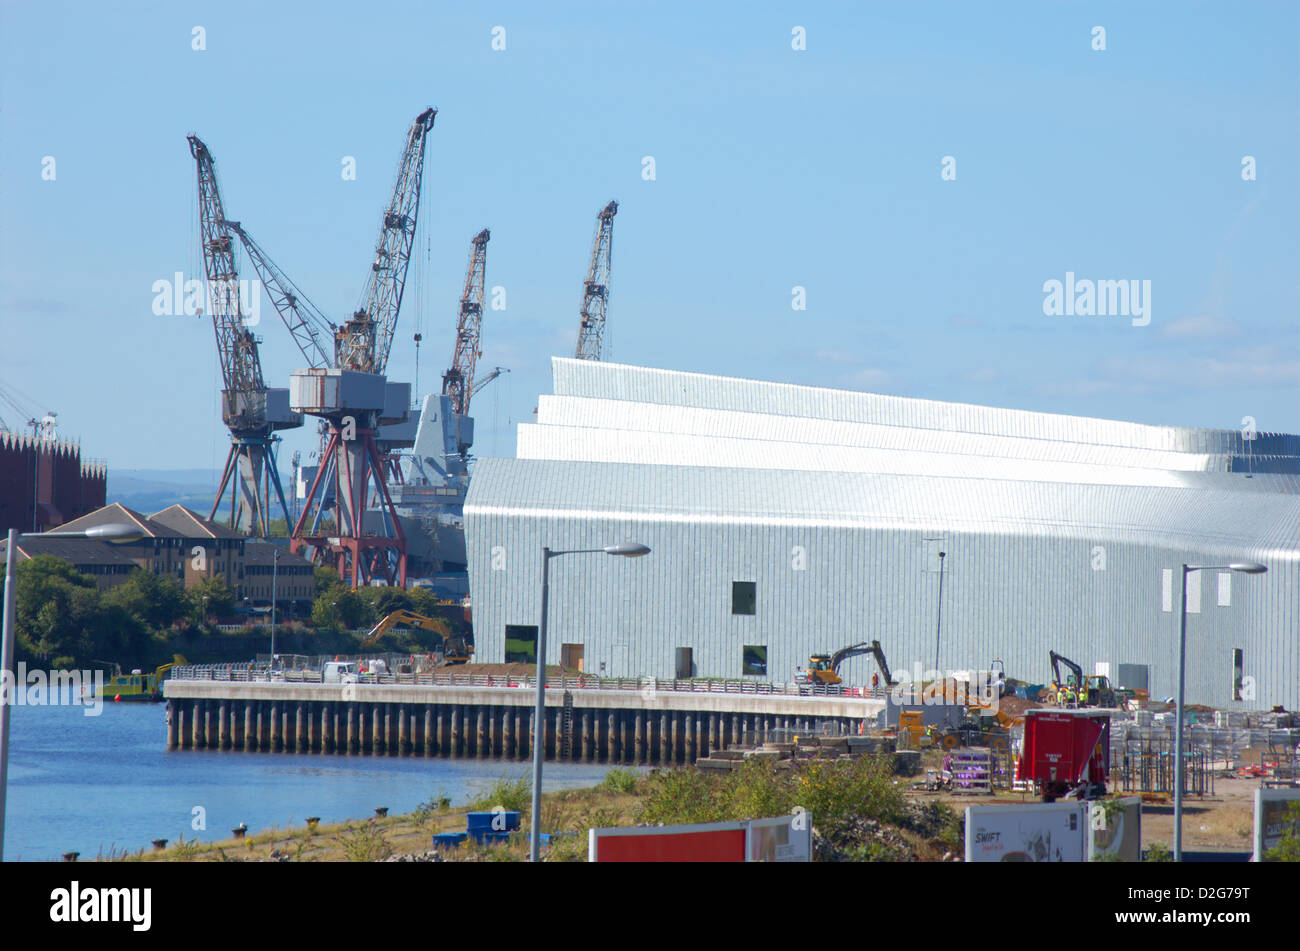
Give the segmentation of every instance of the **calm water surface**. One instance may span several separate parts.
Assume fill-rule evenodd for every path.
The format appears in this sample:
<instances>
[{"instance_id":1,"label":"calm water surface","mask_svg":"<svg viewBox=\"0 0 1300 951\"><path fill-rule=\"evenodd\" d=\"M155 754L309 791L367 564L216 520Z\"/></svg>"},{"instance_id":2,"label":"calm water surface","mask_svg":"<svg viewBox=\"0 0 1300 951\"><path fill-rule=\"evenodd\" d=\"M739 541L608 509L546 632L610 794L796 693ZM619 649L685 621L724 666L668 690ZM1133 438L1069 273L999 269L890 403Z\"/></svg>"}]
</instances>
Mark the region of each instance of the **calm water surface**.
<instances>
[{"instance_id":1,"label":"calm water surface","mask_svg":"<svg viewBox=\"0 0 1300 951\"><path fill-rule=\"evenodd\" d=\"M503 774L513 778L531 775L529 762L187 751L167 752L163 704L107 704L99 716L84 716L85 708L70 705L12 706L7 815L4 845L4 860L52 860L65 851L80 851L82 858L149 847L152 838L224 840L241 821L253 832L276 826L302 825L307 815L319 816L327 823L371 816L375 807L386 806L394 813L406 812L440 792L459 805L489 789ZM544 774L544 790L594 785L602 780L608 766L547 763ZM193 830L195 806L206 810L206 830Z\"/></svg>"}]
</instances>

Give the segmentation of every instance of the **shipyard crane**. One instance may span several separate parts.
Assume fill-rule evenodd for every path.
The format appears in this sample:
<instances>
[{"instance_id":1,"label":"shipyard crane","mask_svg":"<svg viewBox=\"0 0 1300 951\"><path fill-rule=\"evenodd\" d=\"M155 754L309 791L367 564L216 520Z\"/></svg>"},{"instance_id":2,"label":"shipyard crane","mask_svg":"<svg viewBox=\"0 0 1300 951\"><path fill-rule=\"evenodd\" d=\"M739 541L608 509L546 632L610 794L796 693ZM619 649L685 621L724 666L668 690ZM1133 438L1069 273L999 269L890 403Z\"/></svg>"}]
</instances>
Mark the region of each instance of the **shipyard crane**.
<instances>
[{"instance_id":1,"label":"shipyard crane","mask_svg":"<svg viewBox=\"0 0 1300 951\"><path fill-rule=\"evenodd\" d=\"M601 360L610 282L613 220L618 208L618 201L610 201L598 214L589 268L585 284L580 316L580 329L575 354L578 359Z\"/></svg>"},{"instance_id":2,"label":"shipyard crane","mask_svg":"<svg viewBox=\"0 0 1300 951\"><path fill-rule=\"evenodd\" d=\"M368 282L362 296L362 305L336 336L336 368L382 374L385 370L400 309L411 252L415 237L427 134L433 126L437 110L430 107L420 114L409 129L391 201L385 211Z\"/></svg>"},{"instance_id":3,"label":"shipyard crane","mask_svg":"<svg viewBox=\"0 0 1300 951\"><path fill-rule=\"evenodd\" d=\"M24 419L22 424L31 429L33 437L43 440L54 440L57 436L57 411L48 411L38 417L38 411L30 408L36 404L13 388L0 385L0 403L6 404L19 415L14 418ZM0 415L0 432L18 433L18 429L13 427Z\"/></svg>"},{"instance_id":4,"label":"shipyard crane","mask_svg":"<svg viewBox=\"0 0 1300 951\"><path fill-rule=\"evenodd\" d=\"M207 146L194 134L186 137L197 168L200 214L200 237L207 284L207 297L213 323L223 380L222 418L231 435L231 446L209 518L215 518L228 484L231 488L230 525L250 534L268 537L272 488L287 520L289 515L276 463L274 430L301 426L301 417L289 411L287 390L267 388L263 378L258 339L250 330L241 308L235 247L222 204L214 160Z\"/></svg>"},{"instance_id":5,"label":"shipyard crane","mask_svg":"<svg viewBox=\"0 0 1300 951\"><path fill-rule=\"evenodd\" d=\"M481 377L472 384L469 391L469 399L475 395L487 385L503 373L509 373L510 369L497 366L491 371Z\"/></svg>"},{"instance_id":6,"label":"shipyard crane","mask_svg":"<svg viewBox=\"0 0 1300 951\"><path fill-rule=\"evenodd\" d=\"M240 222L227 220L223 223L238 236L262 282L273 305L309 366L316 369L329 367L333 359L332 340L337 328L279 267L243 227ZM291 494L295 516L289 522L296 521L298 484L297 475L298 464L295 460L295 479ZM318 458L323 456L327 438L326 428L321 422ZM329 509L333 504L332 486L327 486L322 508Z\"/></svg>"},{"instance_id":7,"label":"shipyard crane","mask_svg":"<svg viewBox=\"0 0 1300 951\"><path fill-rule=\"evenodd\" d=\"M238 236L263 284L272 303L309 366L316 368L328 367L333 361L329 342L338 329L320 310L270 258L238 221L223 221L224 226Z\"/></svg>"},{"instance_id":8,"label":"shipyard crane","mask_svg":"<svg viewBox=\"0 0 1300 951\"><path fill-rule=\"evenodd\" d=\"M419 114L408 130L392 196L383 214L379 237L361 305L335 334L333 365L294 371L292 384L293 408L325 419L328 435L320 465L292 533L291 550L299 554L309 550L314 561L333 565L354 587L376 581L405 586L406 540L388 489L388 464L376 438L380 426L406 422L410 402L409 385L389 383L384 375L399 312L416 231L427 136L438 113L430 107ZM332 483L336 526L326 532L320 521L329 493L322 484ZM369 511L372 498L377 511Z\"/></svg>"},{"instance_id":9,"label":"shipyard crane","mask_svg":"<svg viewBox=\"0 0 1300 951\"><path fill-rule=\"evenodd\" d=\"M477 360L481 353L479 349L485 288L486 251L491 232L485 228L473 238L463 293L461 297L455 346L451 365L443 377L443 394L450 397L453 412L467 417L475 383L474 377Z\"/></svg>"}]
</instances>

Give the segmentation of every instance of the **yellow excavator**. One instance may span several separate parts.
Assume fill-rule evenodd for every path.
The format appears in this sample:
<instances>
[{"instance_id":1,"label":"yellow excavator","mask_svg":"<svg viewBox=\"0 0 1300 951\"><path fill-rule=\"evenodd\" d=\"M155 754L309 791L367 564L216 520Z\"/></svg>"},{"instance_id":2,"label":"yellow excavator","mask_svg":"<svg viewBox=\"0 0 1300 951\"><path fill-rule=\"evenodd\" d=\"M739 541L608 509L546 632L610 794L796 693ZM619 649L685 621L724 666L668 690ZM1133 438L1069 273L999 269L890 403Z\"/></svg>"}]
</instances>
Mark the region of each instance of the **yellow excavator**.
<instances>
[{"instance_id":1,"label":"yellow excavator","mask_svg":"<svg viewBox=\"0 0 1300 951\"><path fill-rule=\"evenodd\" d=\"M361 644L362 651L375 644L393 627L412 627L436 633L442 636L444 643L444 666L458 665L468 663L472 656L473 650L464 637L451 633L450 627L445 620L429 617L405 610L397 610L387 615L367 633Z\"/></svg>"},{"instance_id":2,"label":"yellow excavator","mask_svg":"<svg viewBox=\"0 0 1300 951\"><path fill-rule=\"evenodd\" d=\"M864 654L872 654L875 658L887 687L894 686L895 682L888 666L879 640L863 642L843 648L833 654L817 654L810 657L807 672L807 682L817 685L833 685L840 684L842 680L838 673L839 666L846 659Z\"/></svg>"}]
</instances>

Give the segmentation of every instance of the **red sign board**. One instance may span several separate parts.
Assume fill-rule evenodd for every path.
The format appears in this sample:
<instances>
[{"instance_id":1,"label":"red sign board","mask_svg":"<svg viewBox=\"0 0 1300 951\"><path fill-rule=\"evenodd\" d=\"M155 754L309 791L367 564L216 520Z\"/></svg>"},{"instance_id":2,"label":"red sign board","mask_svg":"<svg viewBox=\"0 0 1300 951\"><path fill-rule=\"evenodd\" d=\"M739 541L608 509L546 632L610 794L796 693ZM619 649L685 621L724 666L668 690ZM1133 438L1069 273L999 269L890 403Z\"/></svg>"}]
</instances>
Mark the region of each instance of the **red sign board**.
<instances>
[{"instance_id":1,"label":"red sign board","mask_svg":"<svg viewBox=\"0 0 1300 951\"><path fill-rule=\"evenodd\" d=\"M597 862L743 862L745 858L745 830L739 823L736 828L697 832L672 832L617 836L601 836L598 840Z\"/></svg>"},{"instance_id":2,"label":"red sign board","mask_svg":"<svg viewBox=\"0 0 1300 951\"><path fill-rule=\"evenodd\" d=\"M589 860L595 862L786 862L811 860L811 815L804 811L785 816L743 821L655 827L598 828L589 830Z\"/></svg>"}]
</instances>

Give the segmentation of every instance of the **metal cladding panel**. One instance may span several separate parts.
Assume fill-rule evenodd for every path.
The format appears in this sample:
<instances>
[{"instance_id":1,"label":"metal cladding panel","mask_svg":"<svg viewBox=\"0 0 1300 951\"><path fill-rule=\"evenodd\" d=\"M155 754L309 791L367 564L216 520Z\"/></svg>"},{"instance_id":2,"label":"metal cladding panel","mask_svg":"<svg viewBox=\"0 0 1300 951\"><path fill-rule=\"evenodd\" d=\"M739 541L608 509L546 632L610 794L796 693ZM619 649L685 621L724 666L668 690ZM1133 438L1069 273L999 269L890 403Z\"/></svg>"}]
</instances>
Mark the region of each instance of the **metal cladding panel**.
<instances>
[{"instance_id":1,"label":"metal cladding panel","mask_svg":"<svg viewBox=\"0 0 1300 951\"><path fill-rule=\"evenodd\" d=\"M328 405L332 406L337 403L337 381L325 375L324 371L306 370L299 370L292 373L290 379L290 407L295 412L320 412Z\"/></svg>"},{"instance_id":2,"label":"metal cladding panel","mask_svg":"<svg viewBox=\"0 0 1300 951\"><path fill-rule=\"evenodd\" d=\"M268 388L267 393L266 412L268 421L277 429L298 427L302 425L303 419L301 413L293 412L290 408L289 390L285 388Z\"/></svg>"},{"instance_id":3,"label":"metal cladding panel","mask_svg":"<svg viewBox=\"0 0 1300 951\"><path fill-rule=\"evenodd\" d=\"M1162 572L1189 563L1255 558L1269 566L1268 575L1235 577L1230 606L1217 607L1211 578L1202 585L1201 612L1189 616L1188 681L1193 701L1247 709L1300 703L1300 497L1159 487L1097 486L888 475L485 459L479 462L464 512L478 651L486 661L504 660L504 625L538 623L541 548L594 548L631 538L649 545L654 553L638 560L574 554L552 561L548 662L558 663L562 643L585 643L588 669L619 676L673 677L676 648L692 647L699 675L739 677L744 644L768 647L768 680L787 682L811 654L878 637L894 669L916 677L934 668L937 645L940 669L986 668L999 657L1013 677L1046 681L1049 651L1054 648L1091 669L1095 662L1147 664L1154 696L1174 692L1179 613L1163 610ZM1231 701L1231 649L1243 648L1257 695L1245 705ZM753 581L758 588L754 616L731 615L732 582ZM857 657L845 666L849 681L869 682L871 660ZM945 550L942 619L940 627L935 547Z\"/></svg>"},{"instance_id":4,"label":"metal cladding panel","mask_svg":"<svg viewBox=\"0 0 1300 951\"><path fill-rule=\"evenodd\" d=\"M381 421L387 423L396 423L406 421L410 415L411 395L411 384L407 383L386 382L384 388L384 400Z\"/></svg>"},{"instance_id":5,"label":"metal cladding panel","mask_svg":"<svg viewBox=\"0 0 1300 951\"><path fill-rule=\"evenodd\" d=\"M339 395L339 407L344 409L379 410L387 406L387 379L382 375L349 370L329 371L340 375Z\"/></svg>"},{"instance_id":6,"label":"metal cladding panel","mask_svg":"<svg viewBox=\"0 0 1300 951\"><path fill-rule=\"evenodd\" d=\"M1249 481L1237 474L1174 471L1038 459L1020 459L927 451L887 449L639 431L523 424L518 427L517 452L518 458L602 462L861 472L900 473L971 478L1177 487L1192 484L1217 484L1253 491L1274 491L1282 481L1300 491L1300 476L1261 476Z\"/></svg>"},{"instance_id":7,"label":"metal cladding panel","mask_svg":"<svg viewBox=\"0 0 1300 951\"><path fill-rule=\"evenodd\" d=\"M376 438L396 448L408 448L414 446L419 426L418 414L411 414L404 421L393 423L382 424L377 431Z\"/></svg>"},{"instance_id":8,"label":"metal cladding panel","mask_svg":"<svg viewBox=\"0 0 1300 951\"><path fill-rule=\"evenodd\" d=\"M553 357L554 389L560 395L868 423L1168 451L1215 454L1244 453L1249 443L1240 432L1168 427L882 395ZM1300 437L1287 434L1261 434L1257 451L1300 456Z\"/></svg>"},{"instance_id":9,"label":"metal cladding panel","mask_svg":"<svg viewBox=\"0 0 1300 951\"><path fill-rule=\"evenodd\" d=\"M292 373L290 381L290 404L294 411L317 415L344 410L382 410L385 405L385 377L381 375L328 368L297 370Z\"/></svg>"},{"instance_id":10,"label":"metal cladding panel","mask_svg":"<svg viewBox=\"0 0 1300 951\"><path fill-rule=\"evenodd\" d=\"M1228 471L1227 456L1131 448L1085 443L905 427L896 425L861 423L713 409L542 394L539 398L538 425L636 431L890 449L1027 459L1039 459L1090 464L1182 470Z\"/></svg>"}]
</instances>

